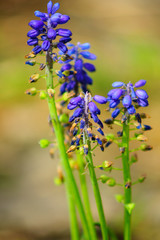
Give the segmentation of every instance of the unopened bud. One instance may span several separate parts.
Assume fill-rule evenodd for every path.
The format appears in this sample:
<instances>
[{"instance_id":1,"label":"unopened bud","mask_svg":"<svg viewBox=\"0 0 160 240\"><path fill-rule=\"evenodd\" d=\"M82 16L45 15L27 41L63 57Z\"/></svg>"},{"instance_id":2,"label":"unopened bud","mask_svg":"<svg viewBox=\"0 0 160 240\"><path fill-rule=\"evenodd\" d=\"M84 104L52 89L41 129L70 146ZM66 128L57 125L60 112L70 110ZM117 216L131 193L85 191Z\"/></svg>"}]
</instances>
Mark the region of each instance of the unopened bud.
<instances>
[{"instance_id":1,"label":"unopened bud","mask_svg":"<svg viewBox=\"0 0 160 240\"><path fill-rule=\"evenodd\" d=\"M48 94L50 98L54 98L53 97L55 93L55 90L51 88L47 90Z\"/></svg>"},{"instance_id":2,"label":"unopened bud","mask_svg":"<svg viewBox=\"0 0 160 240\"><path fill-rule=\"evenodd\" d=\"M40 99L44 100L42 99L46 99L47 96L46 92L42 90L43 91L40 91L39 95Z\"/></svg>"},{"instance_id":3,"label":"unopened bud","mask_svg":"<svg viewBox=\"0 0 160 240\"><path fill-rule=\"evenodd\" d=\"M36 62L35 60L29 60L24 63L31 66L33 66L37 63Z\"/></svg>"},{"instance_id":4,"label":"unopened bud","mask_svg":"<svg viewBox=\"0 0 160 240\"><path fill-rule=\"evenodd\" d=\"M46 66L45 64L41 63L39 69L39 70L43 70Z\"/></svg>"},{"instance_id":5,"label":"unopened bud","mask_svg":"<svg viewBox=\"0 0 160 240\"><path fill-rule=\"evenodd\" d=\"M106 183L107 181L107 180L111 179L105 175L101 175L100 178L99 178L102 183Z\"/></svg>"},{"instance_id":6,"label":"unopened bud","mask_svg":"<svg viewBox=\"0 0 160 240\"><path fill-rule=\"evenodd\" d=\"M102 165L103 169L107 169L112 167L111 166L113 165L113 162L109 161L104 161Z\"/></svg>"},{"instance_id":7,"label":"unopened bud","mask_svg":"<svg viewBox=\"0 0 160 240\"><path fill-rule=\"evenodd\" d=\"M54 158L55 149L53 148L52 147L49 151L50 157L53 158Z\"/></svg>"},{"instance_id":8,"label":"unopened bud","mask_svg":"<svg viewBox=\"0 0 160 240\"><path fill-rule=\"evenodd\" d=\"M141 136L140 134L137 138L138 141L147 141L148 140L147 137L141 134Z\"/></svg>"},{"instance_id":9,"label":"unopened bud","mask_svg":"<svg viewBox=\"0 0 160 240\"><path fill-rule=\"evenodd\" d=\"M27 90L26 90L25 94L29 95L34 96L38 93L37 92L36 88L32 87L34 88L31 88Z\"/></svg>"},{"instance_id":10,"label":"unopened bud","mask_svg":"<svg viewBox=\"0 0 160 240\"><path fill-rule=\"evenodd\" d=\"M87 155L88 153L88 145L86 143L83 148L84 148L84 154Z\"/></svg>"},{"instance_id":11,"label":"unopened bud","mask_svg":"<svg viewBox=\"0 0 160 240\"><path fill-rule=\"evenodd\" d=\"M69 118L68 114L64 114L66 113L62 114L61 114L59 118L60 122L63 123L68 123L69 119Z\"/></svg>"},{"instance_id":12,"label":"unopened bud","mask_svg":"<svg viewBox=\"0 0 160 240\"><path fill-rule=\"evenodd\" d=\"M146 175L145 174L141 176L140 176L138 180L140 183L144 182L145 178L146 180Z\"/></svg>"},{"instance_id":13,"label":"unopened bud","mask_svg":"<svg viewBox=\"0 0 160 240\"><path fill-rule=\"evenodd\" d=\"M41 139L39 142L41 148L45 148L49 146L50 142L46 139Z\"/></svg>"},{"instance_id":14,"label":"unopened bud","mask_svg":"<svg viewBox=\"0 0 160 240\"><path fill-rule=\"evenodd\" d=\"M116 185L116 183L115 179L111 178L109 179L108 179L106 183L107 183L107 185L112 187Z\"/></svg>"},{"instance_id":15,"label":"unopened bud","mask_svg":"<svg viewBox=\"0 0 160 240\"><path fill-rule=\"evenodd\" d=\"M140 149L143 151L147 151L152 150L153 147L149 145L143 144L140 146Z\"/></svg>"},{"instance_id":16,"label":"unopened bud","mask_svg":"<svg viewBox=\"0 0 160 240\"><path fill-rule=\"evenodd\" d=\"M37 56L32 52L28 53L30 54L25 55L26 60L27 59L31 58L35 58Z\"/></svg>"},{"instance_id":17,"label":"unopened bud","mask_svg":"<svg viewBox=\"0 0 160 240\"><path fill-rule=\"evenodd\" d=\"M67 151L67 153L68 153L72 152L76 150L76 146L73 145L71 146L70 147Z\"/></svg>"},{"instance_id":18,"label":"unopened bud","mask_svg":"<svg viewBox=\"0 0 160 240\"><path fill-rule=\"evenodd\" d=\"M31 76L29 80L30 83L36 82L40 77L40 74L37 73L32 75Z\"/></svg>"},{"instance_id":19,"label":"unopened bud","mask_svg":"<svg viewBox=\"0 0 160 240\"><path fill-rule=\"evenodd\" d=\"M131 156L131 162L134 163L138 161L138 157L136 153L135 154Z\"/></svg>"},{"instance_id":20,"label":"unopened bud","mask_svg":"<svg viewBox=\"0 0 160 240\"><path fill-rule=\"evenodd\" d=\"M125 147L120 147L119 150L121 154L125 152Z\"/></svg>"}]
</instances>

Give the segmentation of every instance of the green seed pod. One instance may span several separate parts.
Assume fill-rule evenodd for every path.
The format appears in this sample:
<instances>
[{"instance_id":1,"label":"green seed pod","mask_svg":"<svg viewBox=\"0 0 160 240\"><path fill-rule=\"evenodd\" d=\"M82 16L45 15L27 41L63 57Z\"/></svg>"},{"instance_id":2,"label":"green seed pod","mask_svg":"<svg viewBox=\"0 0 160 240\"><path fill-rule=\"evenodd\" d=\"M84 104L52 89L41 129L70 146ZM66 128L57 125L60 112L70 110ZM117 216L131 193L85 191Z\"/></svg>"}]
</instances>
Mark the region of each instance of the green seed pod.
<instances>
[{"instance_id":1,"label":"green seed pod","mask_svg":"<svg viewBox=\"0 0 160 240\"><path fill-rule=\"evenodd\" d=\"M147 137L141 134L141 136L140 134L137 138L138 141L147 141L148 140Z\"/></svg>"},{"instance_id":2,"label":"green seed pod","mask_svg":"<svg viewBox=\"0 0 160 240\"><path fill-rule=\"evenodd\" d=\"M46 139L41 139L39 142L41 148L45 148L49 146L50 144L50 142Z\"/></svg>"},{"instance_id":3,"label":"green seed pod","mask_svg":"<svg viewBox=\"0 0 160 240\"><path fill-rule=\"evenodd\" d=\"M43 90L39 92L41 93L39 95L40 99L43 99L41 100L46 99L47 95L45 91Z\"/></svg>"},{"instance_id":4,"label":"green seed pod","mask_svg":"<svg viewBox=\"0 0 160 240\"><path fill-rule=\"evenodd\" d=\"M115 179L111 178L108 180L106 181L108 182L106 182L108 186L111 186L112 187L116 185L116 183Z\"/></svg>"},{"instance_id":5,"label":"green seed pod","mask_svg":"<svg viewBox=\"0 0 160 240\"><path fill-rule=\"evenodd\" d=\"M110 170L113 164L113 163L108 161L104 161L102 165L102 166L106 171L107 169Z\"/></svg>"},{"instance_id":6,"label":"green seed pod","mask_svg":"<svg viewBox=\"0 0 160 240\"><path fill-rule=\"evenodd\" d=\"M100 179L102 183L106 183L110 178L105 175L101 175L100 178Z\"/></svg>"},{"instance_id":7,"label":"green seed pod","mask_svg":"<svg viewBox=\"0 0 160 240\"><path fill-rule=\"evenodd\" d=\"M61 114L59 118L60 122L63 123L68 123L69 122L69 118L68 114L64 114L66 113L62 114Z\"/></svg>"}]
</instances>

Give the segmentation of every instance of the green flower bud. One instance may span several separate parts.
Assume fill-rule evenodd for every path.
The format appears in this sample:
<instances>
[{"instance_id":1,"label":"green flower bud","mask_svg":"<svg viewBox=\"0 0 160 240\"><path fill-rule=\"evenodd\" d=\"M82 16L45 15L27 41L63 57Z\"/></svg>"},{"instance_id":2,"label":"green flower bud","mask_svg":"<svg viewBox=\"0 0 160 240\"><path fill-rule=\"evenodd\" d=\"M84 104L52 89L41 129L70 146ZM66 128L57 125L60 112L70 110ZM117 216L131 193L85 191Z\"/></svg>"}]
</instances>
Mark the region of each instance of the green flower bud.
<instances>
[{"instance_id":1,"label":"green flower bud","mask_svg":"<svg viewBox=\"0 0 160 240\"><path fill-rule=\"evenodd\" d=\"M63 123L68 123L69 122L69 118L68 114L64 114L66 113L62 114L61 114L59 118L60 122Z\"/></svg>"},{"instance_id":2,"label":"green flower bud","mask_svg":"<svg viewBox=\"0 0 160 240\"><path fill-rule=\"evenodd\" d=\"M41 100L46 99L47 95L45 91L41 90L43 91L40 91L39 97L41 98L39 99L43 99Z\"/></svg>"},{"instance_id":3,"label":"green flower bud","mask_svg":"<svg viewBox=\"0 0 160 240\"><path fill-rule=\"evenodd\" d=\"M116 185L116 183L115 179L111 178L108 180L106 181L108 182L106 182L108 186L111 186L112 187Z\"/></svg>"},{"instance_id":4,"label":"green flower bud","mask_svg":"<svg viewBox=\"0 0 160 240\"><path fill-rule=\"evenodd\" d=\"M59 178L57 177L53 179L55 180L54 181L55 185L59 186L60 185L64 182Z\"/></svg>"},{"instance_id":5,"label":"green flower bud","mask_svg":"<svg viewBox=\"0 0 160 240\"><path fill-rule=\"evenodd\" d=\"M49 146L50 144L50 142L46 139L41 139L39 142L41 148L45 148Z\"/></svg>"},{"instance_id":6,"label":"green flower bud","mask_svg":"<svg viewBox=\"0 0 160 240\"><path fill-rule=\"evenodd\" d=\"M137 137L138 142L139 141L147 141L148 140L147 137L141 134Z\"/></svg>"},{"instance_id":7,"label":"green flower bud","mask_svg":"<svg viewBox=\"0 0 160 240\"><path fill-rule=\"evenodd\" d=\"M140 183L144 182L145 178L146 180L146 175L141 175L143 176L140 176L138 180Z\"/></svg>"},{"instance_id":8,"label":"green flower bud","mask_svg":"<svg viewBox=\"0 0 160 240\"><path fill-rule=\"evenodd\" d=\"M25 94L32 95L30 96L34 96L38 93L37 92L36 88L32 87L34 88L31 88L27 90L26 90Z\"/></svg>"},{"instance_id":9,"label":"green flower bud","mask_svg":"<svg viewBox=\"0 0 160 240\"><path fill-rule=\"evenodd\" d=\"M147 151L152 150L153 147L149 145L143 144L140 146L140 149L143 151Z\"/></svg>"},{"instance_id":10,"label":"green flower bud","mask_svg":"<svg viewBox=\"0 0 160 240\"><path fill-rule=\"evenodd\" d=\"M102 183L106 183L107 181L107 180L111 179L105 175L101 175L100 178L99 178Z\"/></svg>"},{"instance_id":11,"label":"green flower bud","mask_svg":"<svg viewBox=\"0 0 160 240\"><path fill-rule=\"evenodd\" d=\"M131 156L131 163L134 163L138 161L138 157L136 153L135 154Z\"/></svg>"}]
</instances>

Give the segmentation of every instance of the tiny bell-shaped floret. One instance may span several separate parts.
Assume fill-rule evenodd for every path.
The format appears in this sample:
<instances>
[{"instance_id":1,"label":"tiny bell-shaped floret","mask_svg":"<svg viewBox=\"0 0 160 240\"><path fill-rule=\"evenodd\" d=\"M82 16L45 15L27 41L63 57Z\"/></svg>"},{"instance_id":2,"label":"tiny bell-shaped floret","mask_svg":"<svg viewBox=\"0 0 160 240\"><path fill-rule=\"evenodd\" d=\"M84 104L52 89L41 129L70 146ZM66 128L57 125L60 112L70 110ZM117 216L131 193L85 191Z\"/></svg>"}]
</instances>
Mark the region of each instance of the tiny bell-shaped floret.
<instances>
[{"instance_id":1,"label":"tiny bell-shaped floret","mask_svg":"<svg viewBox=\"0 0 160 240\"><path fill-rule=\"evenodd\" d=\"M71 146L70 147L67 151L67 153L68 153L72 152L76 150L76 146L73 145Z\"/></svg>"},{"instance_id":2,"label":"tiny bell-shaped floret","mask_svg":"<svg viewBox=\"0 0 160 240\"><path fill-rule=\"evenodd\" d=\"M83 65L85 68L87 70L91 72L97 71L96 70L96 69L94 65L90 63L84 63Z\"/></svg>"},{"instance_id":3,"label":"tiny bell-shaped floret","mask_svg":"<svg viewBox=\"0 0 160 240\"><path fill-rule=\"evenodd\" d=\"M136 82L134 86L137 88L144 86L146 84L146 80L138 80L140 81Z\"/></svg>"},{"instance_id":4,"label":"tiny bell-shaped floret","mask_svg":"<svg viewBox=\"0 0 160 240\"><path fill-rule=\"evenodd\" d=\"M91 113L100 114L100 110L99 110L94 102L89 102L88 106Z\"/></svg>"},{"instance_id":5,"label":"tiny bell-shaped floret","mask_svg":"<svg viewBox=\"0 0 160 240\"><path fill-rule=\"evenodd\" d=\"M137 92L136 93L137 97L143 100L146 100L148 97L148 95L145 90L139 89L135 91Z\"/></svg>"},{"instance_id":6,"label":"tiny bell-shaped floret","mask_svg":"<svg viewBox=\"0 0 160 240\"><path fill-rule=\"evenodd\" d=\"M104 97L99 95L95 95L93 98L95 101L101 104L103 104L107 103L107 98Z\"/></svg>"},{"instance_id":7,"label":"tiny bell-shaped floret","mask_svg":"<svg viewBox=\"0 0 160 240\"><path fill-rule=\"evenodd\" d=\"M42 28L44 24L43 21L39 20L31 20L28 25L34 29L36 29L37 30Z\"/></svg>"},{"instance_id":8,"label":"tiny bell-shaped floret","mask_svg":"<svg viewBox=\"0 0 160 240\"><path fill-rule=\"evenodd\" d=\"M32 66L33 66L37 63L36 62L35 60L28 60L30 61L26 61L25 64Z\"/></svg>"},{"instance_id":9,"label":"tiny bell-shaped floret","mask_svg":"<svg viewBox=\"0 0 160 240\"><path fill-rule=\"evenodd\" d=\"M130 95L126 95L126 97L125 95L122 101L123 106L127 108L129 108L130 107L132 103L132 99L131 99Z\"/></svg>"},{"instance_id":10,"label":"tiny bell-shaped floret","mask_svg":"<svg viewBox=\"0 0 160 240\"><path fill-rule=\"evenodd\" d=\"M117 87L115 88L120 87L124 86L124 83L122 82L117 82L119 81L115 82L112 84L112 87Z\"/></svg>"},{"instance_id":11,"label":"tiny bell-shaped floret","mask_svg":"<svg viewBox=\"0 0 160 240\"><path fill-rule=\"evenodd\" d=\"M118 108L116 108L112 113L112 118L116 118L119 114L120 113L120 109Z\"/></svg>"},{"instance_id":12,"label":"tiny bell-shaped floret","mask_svg":"<svg viewBox=\"0 0 160 240\"><path fill-rule=\"evenodd\" d=\"M80 53L83 57L87 59L94 60L97 58L96 55L87 51L82 51L84 52L80 52Z\"/></svg>"},{"instance_id":13,"label":"tiny bell-shaped floret","mask_svg":"<svg viewBox=\"0 0 160 240\"><path fill-rule=\"evenodd\" d=\"M120 98L123 93L122 89L114 89L113 93L112 94L112 99L117 100Z\"/></svg>"}]
</instances>

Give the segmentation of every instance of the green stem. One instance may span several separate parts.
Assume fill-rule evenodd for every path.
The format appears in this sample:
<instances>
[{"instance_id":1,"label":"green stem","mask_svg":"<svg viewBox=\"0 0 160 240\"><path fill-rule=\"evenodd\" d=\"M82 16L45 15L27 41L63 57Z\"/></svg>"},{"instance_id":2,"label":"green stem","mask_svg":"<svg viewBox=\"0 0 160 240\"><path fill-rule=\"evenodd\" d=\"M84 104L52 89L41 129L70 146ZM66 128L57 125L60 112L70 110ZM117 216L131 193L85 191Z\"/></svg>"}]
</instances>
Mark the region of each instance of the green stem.
<instances>
[{"instance_id":1,"label":"green stem","mask_svg":"<svg viewBox=\"0 0 160 240\"><path fill-rule=\"evenodd\" d=\"M86 156L86 160L88 164L88 167L92 184L93 189L96 202L98 212L100 221L101 228L103 240L108 240L109 238L108 230L107 227L104 212L103 208L102 201L101 197L97 180L96 175L94 169L93 161L92 159L91 148L89 140L87 140L88 148L88 154Z\"/></svg>"},{"instance_id":2,"label":"green stem","mask_svg":"<svg viewBox=\"0 0 160 240\"><path fill-rule=\"evenodd\" d=\"M122 144L125 149L124 153L122 153L123 174L124 181L124 185L126 185L126 183L131 183L130 169L129 160L129 126L127 122L123 123L123 131ZM125 205L131 203L131 186L129 187L125 187L124 190L124 240L130 240L131 238L131 215L125 207Z\"/></svg>"},{"instance_id":3,"label":"green stem","mask_svg":"<svg viewBox=\"0 0 160 240\"><path fill-rule=\"evenodd\" d=\"M79 231L77 218L76 213L76 207L75 209L74 199L69 196L69 194L67 194L68 200L69 209L70 215L70 224L71 228L70 226L71 234L71 239L76 240L80 240Z\"/></svg>"},{"instance_id":4,"label":"green stem","mask_svg":"<svg viewBox=\"0 0 160 240\"><path fill-rule=\"evenodd\" d=\"M59 149L61 158L61 162L65 173L66 183L66 187L68 199L69 201L73 201L69 203L70 207L74 200L77 206L82 224L83 229L85 237L85 239L89 240L90 238L87 220L85 214L84 210L79 193L73 174L69 164L68 157L66 153L66 151L64 143L64 138L62 128L58 118L57 111L55 103L55 100L54 95L51 99L48 95L47 101L48 99L48 103L50 115L54 129ZM50 52L47 52L46 59L46 77L47 89L53 89L53 61L49 53ZM72 212L76 210L72 208L70 208L71 212L69 213L72 215L71 219L75 218L75 211L74 213ZM72 222L70 223L74 225L72 220ZM77 240L77 238L74 239ZM71 228L73 227L72 225Z\"/></svg>"},{"instance_id":5,"label":"green stem","mask_svg":"<svg viewBox=\"0 0 160 240\"><path fill-rule=\"evenodd\" d=\"M91 206L89 199L87 186L86 179L84 172L84 161L82 156L77 152L77 156L79 167L79 171L80 181L81 189L84 203L85 213L86 211L86 216L88 223L89 228L91 236L91 239L93 240L97 240L96 229L95 231L94 223L91 211L91 209L90 204Z\"/></svg>"}]
</instances>

